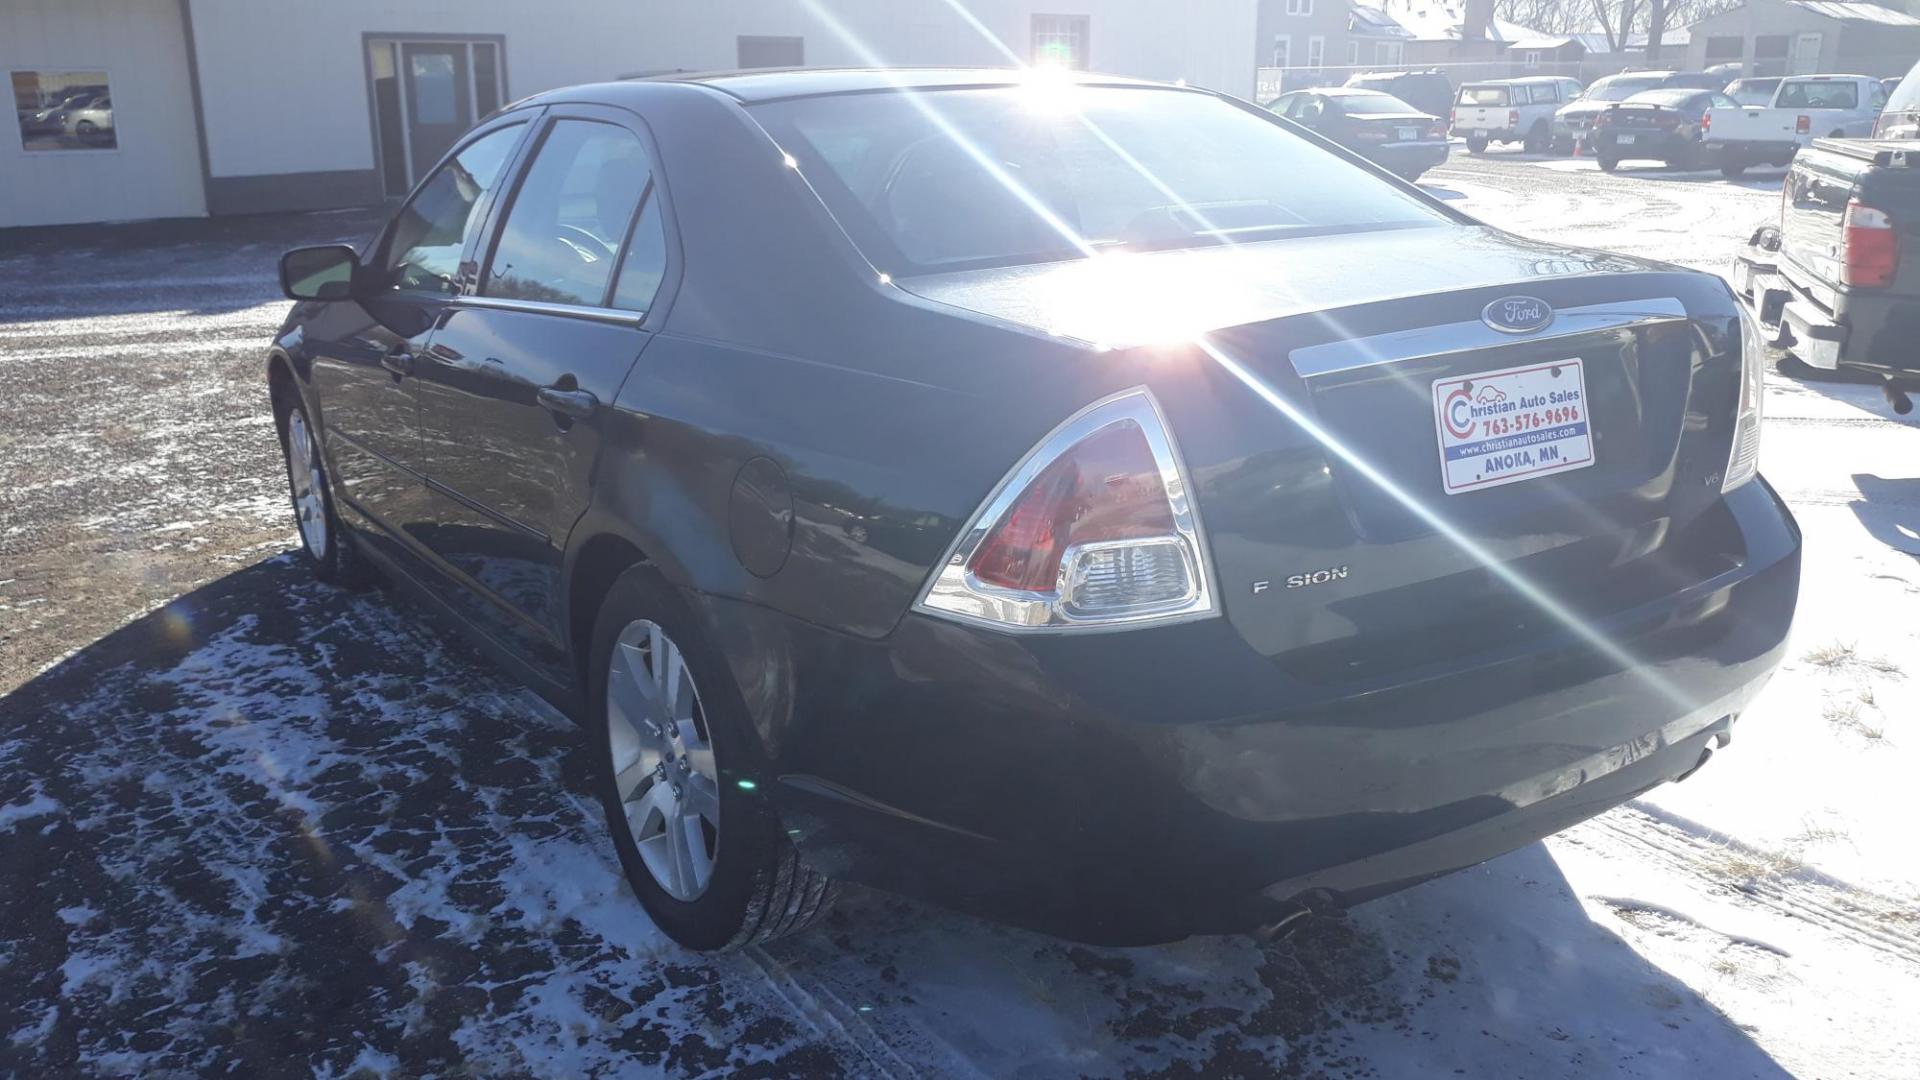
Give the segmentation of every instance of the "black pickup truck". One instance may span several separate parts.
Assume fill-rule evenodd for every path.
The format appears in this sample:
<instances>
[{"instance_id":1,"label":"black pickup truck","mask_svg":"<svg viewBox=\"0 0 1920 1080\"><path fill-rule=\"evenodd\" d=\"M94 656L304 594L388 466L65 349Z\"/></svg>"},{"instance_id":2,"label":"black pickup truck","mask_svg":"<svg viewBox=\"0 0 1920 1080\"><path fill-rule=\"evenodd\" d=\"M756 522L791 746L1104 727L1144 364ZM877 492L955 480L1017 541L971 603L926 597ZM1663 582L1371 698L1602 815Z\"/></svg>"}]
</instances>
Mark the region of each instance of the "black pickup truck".
<instances>
[{"instance_id":1,"label":"black pickup truck","mask_svg":"<svg viewBox=\"0 0 1920 1080\"><path fill-rule=\"evenodd\" d=\"M1913 141L1819 139L1795 157L1783 185L1779 222L1758 228L1734 261L1734 289L1747 300L1772 343L1813 368L1848 371L1878 379L1896 413L1912 411L1907 391L1920 391L1920 146Z\"/></svg>"}]
</instances>

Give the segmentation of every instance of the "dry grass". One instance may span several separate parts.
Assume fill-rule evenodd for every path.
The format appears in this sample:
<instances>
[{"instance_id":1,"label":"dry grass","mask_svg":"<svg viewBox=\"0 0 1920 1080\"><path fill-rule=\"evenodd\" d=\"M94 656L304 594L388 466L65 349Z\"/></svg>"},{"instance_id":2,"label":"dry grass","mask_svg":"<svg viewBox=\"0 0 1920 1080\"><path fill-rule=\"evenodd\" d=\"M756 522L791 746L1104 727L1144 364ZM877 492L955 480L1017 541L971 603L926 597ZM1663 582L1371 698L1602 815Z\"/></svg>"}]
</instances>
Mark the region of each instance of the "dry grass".
<instances>
[{"instance_id":1,"label":"dry grass","mask_svg":"<svg viewBox=\"0 0 1920 1080\"><path fill-rule=\"evenodd\" d=\"M1855 645L1851 643L1834 642L1813 649L1806 653L1803 659L1816 666L1832 670L1845 666L1856 659Z\"/></svg>"},{"instance_id":2,"label":"dry grass","mask_svg":"<svg viewBox=\"0 0 1920 1080\"><path fill-rule=\"evenodd\" d=\"M1803 864L1796 856L1781 852L1769 852L1732 848L1721 851L1718 859L1719 867L1725 876L1744 882L1762 881L1789 875L1801 869Z\"/></svg>"}]
</instances>

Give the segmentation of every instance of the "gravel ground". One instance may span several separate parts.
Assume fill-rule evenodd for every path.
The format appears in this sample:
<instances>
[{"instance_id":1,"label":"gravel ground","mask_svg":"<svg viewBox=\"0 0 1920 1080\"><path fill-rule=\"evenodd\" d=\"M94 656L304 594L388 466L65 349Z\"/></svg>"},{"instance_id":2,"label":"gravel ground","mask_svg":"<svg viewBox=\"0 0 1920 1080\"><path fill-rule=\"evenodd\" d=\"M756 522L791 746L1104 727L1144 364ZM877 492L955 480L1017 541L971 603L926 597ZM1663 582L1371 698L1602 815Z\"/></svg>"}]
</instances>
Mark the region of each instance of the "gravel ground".
<instances>
[{"instance_id":1,"label":"gravel ground","mask_svg":"<svg viewBox=\"0 0 1920 1080\"><path fill-rule=\"evenodd\" d=\"M572 1075L641 1072L762 1075L1129 1075L1920 1076L1920 867L1904 828L1920 810L1908 780L1919 704L1900 663L1920 657L1920 428L1888 416L1870 389L1773 379L1764 467L1807 528L1809 558L1796 654L1725 757L1695 779L1482 867L1388 898L1273 947L1227 938L1132 950L1086 949L865 893L850 897L822 933L716 959L681 954L653 930L616 874L575 732L403 600L318 586L294 563L282 468L259 372L263 344L285 311L271 281L277 251L296 243L364 237L373 218L343 213L0 236L0 1074ZM1733 244L1776 204L1778 176L1743 181L1496 154L1435 169L1428 188L1494 225L1721 271Z\"/></svg>"}]
</instances>

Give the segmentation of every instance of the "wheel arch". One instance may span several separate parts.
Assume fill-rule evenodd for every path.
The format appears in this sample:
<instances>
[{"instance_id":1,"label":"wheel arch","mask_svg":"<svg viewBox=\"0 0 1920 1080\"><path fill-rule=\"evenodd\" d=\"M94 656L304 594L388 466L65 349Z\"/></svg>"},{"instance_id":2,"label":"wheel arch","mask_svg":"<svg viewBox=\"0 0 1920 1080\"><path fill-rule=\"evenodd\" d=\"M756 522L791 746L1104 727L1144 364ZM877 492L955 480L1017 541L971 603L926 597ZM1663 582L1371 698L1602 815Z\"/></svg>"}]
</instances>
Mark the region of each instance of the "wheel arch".
<instances>
[{"instance_id":1,"label":"wheel arch","mask_svg":"<svg viewBox=\"0 0 1920 1080\"><path fill-rule=\"evenodd\" d=\"M610 531L600 531L590 535L575 547L566 575L565 614L570 664L578 691L584 695L590 682L588 663L595 623L602 599L614 581L633 567L655 565L647 553L629 537Z\"/></svg>"}]
</instances>

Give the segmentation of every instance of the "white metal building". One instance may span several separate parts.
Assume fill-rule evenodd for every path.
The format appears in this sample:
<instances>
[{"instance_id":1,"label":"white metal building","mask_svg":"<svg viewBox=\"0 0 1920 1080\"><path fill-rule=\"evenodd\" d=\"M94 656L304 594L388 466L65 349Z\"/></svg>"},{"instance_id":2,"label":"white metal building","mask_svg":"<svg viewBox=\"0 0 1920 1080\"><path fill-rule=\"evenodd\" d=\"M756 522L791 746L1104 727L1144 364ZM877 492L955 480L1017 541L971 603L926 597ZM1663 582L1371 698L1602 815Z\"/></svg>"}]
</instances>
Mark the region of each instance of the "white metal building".
<instances>
[{"instance_id":1,"label":"white metal building","mask_svg":"<svg viewBox=\"0 0 1920 1080\"><path fill-rule=\"evenodd\" d=\"M1212 87L1246 97L1254 92L1256 0L625 0L0 0L0 63L11 79L19 130L0 133L0 227L365 205L400 193L471 123L499 104L556 86L647 73L778 66L995 65L1037 61Z\"/></svg>"}]
</instances>

